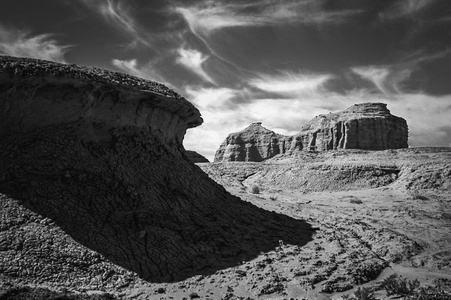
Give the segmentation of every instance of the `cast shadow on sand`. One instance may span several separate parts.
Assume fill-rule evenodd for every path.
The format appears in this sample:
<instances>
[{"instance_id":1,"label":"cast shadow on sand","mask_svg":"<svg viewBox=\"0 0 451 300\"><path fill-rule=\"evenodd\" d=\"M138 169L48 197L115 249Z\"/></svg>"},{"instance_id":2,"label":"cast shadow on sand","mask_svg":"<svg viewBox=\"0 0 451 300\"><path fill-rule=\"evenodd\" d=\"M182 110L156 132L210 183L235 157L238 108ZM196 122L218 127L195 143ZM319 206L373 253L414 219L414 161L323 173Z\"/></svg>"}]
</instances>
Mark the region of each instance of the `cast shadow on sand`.
<instances>
[{"instance_id":1,"label":"cast shadow on sand","mask_svg":"<svg viewBox=\"0 0 451 300\"><path fill-rule=\"evenodd\" d=\"M0 144L1 163L0 192L14 199L21 200L24 206L52 220L79 243L101 254L112 262L138 274L142 278L150 282L175 282L197 275L207 275L226 268L237 266L277 247L281 243L302 246L311 241L314 231L310 225L304 221L261 209L230 194L182 155L161 144L158 138L146 133L133 132L118 136L108 146L85 143L67 136L68 128L41 130L31 134L12 136Z\"/></svg>"}]
</instances>

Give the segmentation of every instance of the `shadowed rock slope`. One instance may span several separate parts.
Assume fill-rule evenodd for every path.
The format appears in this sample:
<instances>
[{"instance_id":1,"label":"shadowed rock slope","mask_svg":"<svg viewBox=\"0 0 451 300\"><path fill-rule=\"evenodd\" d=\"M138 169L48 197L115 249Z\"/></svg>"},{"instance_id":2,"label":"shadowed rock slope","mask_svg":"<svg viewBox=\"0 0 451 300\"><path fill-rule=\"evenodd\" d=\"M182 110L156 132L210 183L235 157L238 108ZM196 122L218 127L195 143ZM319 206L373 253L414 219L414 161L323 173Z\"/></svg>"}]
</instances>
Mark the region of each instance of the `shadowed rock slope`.
<instances>
[{"instance_id":1,"label":"shadowed rock slope","mask_svg":"<svg viewBox=\"0 0 451 300\"><path fill-rule=\"evenodd\" d=\"M278 154L295 153L303 150L314 151L322 151L342 149L379 150L408 148L408 129L406 121L402 118L392 115L384 103L362 103L353 105L344 111L317 116L302 127L299 133L293 136L284 136L262 127L260 122L252 124L242 131L230 134L216 152L214 161L252 161L259 162L273 157Z\"/></svg>"},{"instance_id":2,"label":"shadowed rock slope","mask_svg":"<svg viewBox=\"0 0 451 300\"><path fill-rule=\"evenodd\" d=\"M209 162L209 160L200 154L195 151L187 150L186 149L185 153L187 157L191 162L196 163L202 163Z\"/></svg>"},{"instance_id":3,"label":"shadowed rock slope","mask_svg":"<svg viewBox=\"0 0 451 300\"><path fill-rule=\"evenodd\" d=\"M147 280L160 282L180 280L196 274L207 274L252 258L279 245L279 241L301 245L309 241L312 233L311 228L304 222L258 208L231 195L187 159L182 144L186 129L203 123L199 113L188 101L161 85L123 74L92 68L65 65L37 60L0 57L0 192L21 202L24 207L52 220L79 243L100 253L112 262L136 273Z\"/></svg>"}]
</instances>

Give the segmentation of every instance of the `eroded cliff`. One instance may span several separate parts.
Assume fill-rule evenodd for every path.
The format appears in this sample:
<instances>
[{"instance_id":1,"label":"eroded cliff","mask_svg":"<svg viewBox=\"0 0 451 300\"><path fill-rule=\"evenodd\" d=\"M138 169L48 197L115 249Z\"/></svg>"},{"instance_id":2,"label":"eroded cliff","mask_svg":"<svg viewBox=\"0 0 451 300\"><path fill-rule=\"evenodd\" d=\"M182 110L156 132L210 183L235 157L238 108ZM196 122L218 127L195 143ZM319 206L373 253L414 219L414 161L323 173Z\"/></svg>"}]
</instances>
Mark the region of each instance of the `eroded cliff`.
<instances>
[{"instance_id":1,"label":"eroded cliff","mask_svg":"<svg viewBox=\"0 0 451 300\"><path fill-rule=\"evenodd\" d=\"M279 245L279 239L289 243L302 244L309 240L312 233L307 223L260 209L231 195L188 160L181 143L186 129L201 124L202 120L198 111L186 100L162 85L119 73L98 69L27 59L0 57L0 192L21 202L25 207L52 220L79 243L102 254L112 262L136 273L150 281L173 281L199 274L206 274L256 256ZM32 255L36 262L32 265L22 264L15 275L36 278L35 263L47 264L39 252L28 249L26 255ZM1 256L14 258L21 250L7 245ZM55 264L54 275L65 273L65 265ZM16 261L4 258L5 268L15 268ZM75 263L68 267L81 268Z\"/></svg>"},{"instance_id":2,"label":"eroded cliff","mask_svg":"<svg viewBox=\"0 0 451 300\"><path fill-rule=\"evenodd\" d=\"M303 126L302 127L300 133L294 137L300 140L305 149L320 151L342 149L383 150L390 149L408 148L408 129L406 121L402 118L392 115L384 103L363 103L361 104L356 104L341 112L318 116Z\"/></svg>"},{"instance_id":3,"label":"eroded cliff","mask_svg":"<svg viewBox=\"0 0 451 300\"><path fill-rule=\"evenodd\" d=\"M287 152L285 151L291 147L291 138L276 133L261 126L261 122L256 122L239 132L230 134L220 146L215 155L215 161L254 161L258 162L273 157L278 154Z\"/></svg>"},{"instance_id":4,"label":"eroded cliff","mask_svg":"<svg viewBox=\"0 0 451 300\"><path fill-rule=\"evenodd\" d=\"M384 103L362 103L353 105L344 111L317 116L302 127L299 133L293 136L284 136L262 127L260 123L254 123L240 132L230 134L220 146L215 155L215 161L254 161L258 162L273 157L278 154L293 153L300 151L322 151L344 149L379 150L408 148L408 127L406 121L402 118L392 115Z\"/></svg>"}]
</instances>

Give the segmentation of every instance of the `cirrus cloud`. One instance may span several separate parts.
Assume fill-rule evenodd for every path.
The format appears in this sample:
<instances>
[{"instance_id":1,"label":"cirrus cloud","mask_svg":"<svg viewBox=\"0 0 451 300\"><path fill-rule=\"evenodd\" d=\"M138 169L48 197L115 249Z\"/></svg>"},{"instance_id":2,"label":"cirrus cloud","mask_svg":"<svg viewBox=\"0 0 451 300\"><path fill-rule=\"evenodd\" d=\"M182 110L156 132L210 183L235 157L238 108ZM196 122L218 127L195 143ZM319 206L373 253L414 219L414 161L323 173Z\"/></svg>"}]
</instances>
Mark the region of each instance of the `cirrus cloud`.
<instances>
[{"instance_id":1,"label":"cirrus cloud","mask_svg":"<svg viewBox=\"0 0 451 300\"><path fill-rule=\"evenodd\" d=\"M333 11L322 9L326 1L322 0L293 0L277 1L273 0L255 1L255 0L236 3L232 3L224 1L217 1L205 0L197 2L193 5L187 6L180 5L173 8L173 11L183 16L193 32L197 34L201 33L208 34L219 29L229 27L258 26L299 23L310 24L337 23L341 22L350 16L360 13L360 11L354 10Z\"/></svg>"},{"instance_id":2,"label":"cirrus cloud","mask_svg":"<svg viewBox=\"0 0 451 300\"><path fill-rule=\"evenodd\" d=\"M421 12L431 5L437 2L436 0L401 0L396 2L390 7L386 11L382 12L380 16L384 19L391 19L405 17L411 17Z\"/></svg>"},{"instance_id":3,"label":"cirrus cloud","mask_svg":"<svg viewBox=\"0 0 451 300\"><path fill-rule=\"evenodd\" d=\"M182 65L189 70L196 74L201 78L211 83L215 83L215 82L210 75L205 72L203 65L209 57L202 54L202 53L196 50L192 49L179 48L177 51L178 55L176 62Z\"/></svg>"},{"instance_id":4,"label":"cirrus cloud","mask_svg":"<svg viewBox=\"0 0 451 300\"><path fill-rule=\"evenodd\" d=\"M324 91L326 82L333 78L333 75L329 74L312 74L299 72L299 73L290 72L286 71L282 71L275 75L262 74L257 77L250 80L249 83L252 86L264 91L274 93L285 95L302 95L316 93L319 91Z\"/></svg>"},{"instance_id":5,"label":"cirrus cloud","mask_svg":"<svg viewBox=\"0 0 451 300\"><path fill-rule=\"evenodd\" d=\"M132 13L132 7L124 1L110 0L101 1L79 0L81 2L92 10L96 12L106 20L110 24L125 32L133 40L128 44L128 48L135 48L136 46L141 44L146 46L152 48L151 39L142 28L141 29Z\"/></svg>"}]
</instances>

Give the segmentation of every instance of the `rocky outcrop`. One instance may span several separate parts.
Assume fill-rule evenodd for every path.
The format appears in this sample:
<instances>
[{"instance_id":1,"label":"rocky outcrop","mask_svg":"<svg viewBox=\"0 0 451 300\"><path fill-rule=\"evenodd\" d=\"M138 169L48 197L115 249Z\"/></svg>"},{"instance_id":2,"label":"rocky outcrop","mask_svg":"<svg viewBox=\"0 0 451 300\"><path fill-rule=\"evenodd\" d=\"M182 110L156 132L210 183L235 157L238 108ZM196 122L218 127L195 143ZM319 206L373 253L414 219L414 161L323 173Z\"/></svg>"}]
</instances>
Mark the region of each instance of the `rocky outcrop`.
<instances>
[{"instance_id":1,"label":"rocky outcrop","mask_svg":"<svg viewBox=\"0 0 451 300\"><path fill-rule=\"evenodd\" d=\"M318 116L303 126L298 134L291 136L284 136L262 127L260 123L254 123L242 131L230 134L220 146L215 155L215 161L261 161L273 157L278 154L291 153L298 151L322 151L342 149L353 149L376 150L408 148L408 129L406 121L402 118L392 115L384 103L363 103L354 105L344 111Z\"/></svg>"},{"instance_id":2,"label":"rocky outcrop","mask_svg":"<svg viewBox=\"0 0 451 300\"><path fill-rule=\"evenodd\" d=\"M100 69L61 64L31 59L17 59L0 55L0 77L2 98L0 104L1 123L0 136L13 132L30 132L37 128L49 127L63 123L73 123L81 139L88 141L107 143L113 139L109 129L128 126L147 127L153 133L158 135L169 145L181 148L186 129L197 126L203 122L199 112L192 104L176 93L170 90L163 85L124 74Z\"/></svg>"},{"instance_id":3,"label":"rocky outcrop","mask_svg":"<svg viewBox=\"0 0 451 300\"><path fill-rule=\"evenodd\" d=\"M408 129L406 121L402 118L391 115L385 103L363 103L361 104L356 104L341 112L318 116L303 126L300 132L295 137L305 149L320 151L342 149L353 149L376 150L408 148Z\"/></svg>"},{"instance_id":4,"label":"rocky outcrop","mask_svg":"<svg viewBox=\"0 0 451 300\"><path fill-rule=\"evenodd\" d=\"M215 161L254 161L259 162L284 152L291 147L291 138L276 133L261 126L261 122L252 123L252 124L240 132L229 134L225 141L220 146L215 155Z\"/></svg>"},{"instance_id":5,"label":"rocky outcrop","mask_svg":"<svg viewBox=\"0 0 451 300\"><path fill-rule=\"evenodd\" d=\"M208 163L209 161L209 160L200 154L195 151L187 150L186 150L185 154L190 161L194 163Z\"/></svg>"},{"instance_id":6,"label":"rocky outcrop","mask_svg":"<svg viewBox=\"0 0 451 300\"><path fill-rule=\"evenodd\" d=\"M163 282L180 280L197 274L208 274L255 257L262 251L269 251L279 245L279 240L301 245L309 240L312 232L307 223L260 209L231 195L186 158L182 144L185 129L201 124L202 120L198 111L188 101L161 85L123 74L98 69L59 64L37 60L0 57L0 192L43 217L50 219L85 248L94 250L113 263L135 272L147 280ZM2 270L14 270L11 276L36 279L44 266L49 264L41 249L34 249L33 243L23 242L20 247L11 246L7 239L2 241ZM47 278L57 281L67 268L83 270L89 268L77 261L71 261L67 264L56 264ZM31 263L16 263L23 260L3 259L18 257L23 253ZM31 232L24 231L27 241L41 240L42 236L33 237ZM66 255L55 253L52 258ZM57 251L50 246L47 250Z\"/></svg>"}]
</instances>

